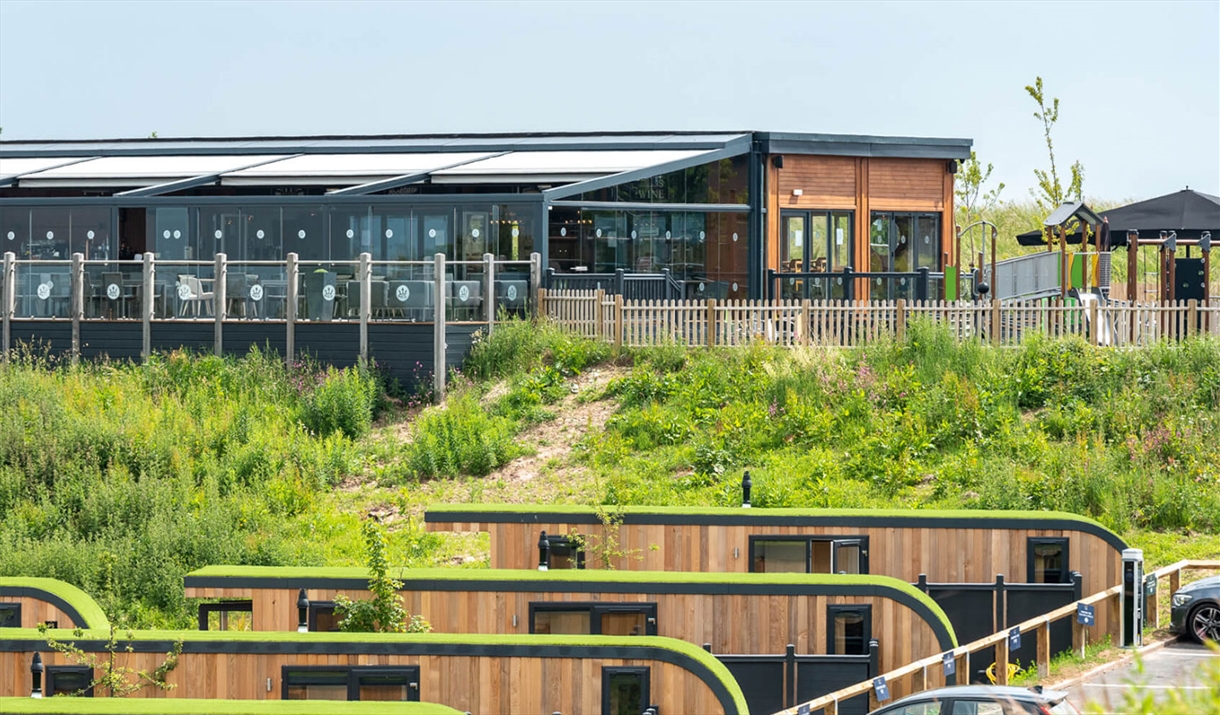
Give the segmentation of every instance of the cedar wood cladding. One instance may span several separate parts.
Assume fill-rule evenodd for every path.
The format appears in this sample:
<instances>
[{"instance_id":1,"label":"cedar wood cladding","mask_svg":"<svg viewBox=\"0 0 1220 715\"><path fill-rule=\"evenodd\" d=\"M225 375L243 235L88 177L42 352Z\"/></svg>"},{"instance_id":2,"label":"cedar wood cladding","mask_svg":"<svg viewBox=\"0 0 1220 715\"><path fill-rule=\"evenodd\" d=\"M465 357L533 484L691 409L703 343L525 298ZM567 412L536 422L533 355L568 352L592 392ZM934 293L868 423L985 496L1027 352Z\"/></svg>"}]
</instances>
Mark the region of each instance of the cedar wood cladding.
<instances>
[{"instance_id":1,"label":"cedar wood cladding","mask_svg":"<svg viewBox=\"0 0 1220 715\"><path fill-rule=\"evenodd\" d=\"M53 621L63 628L87 627L74 608L53 594L26 588L16 588L0 586L0 602L20 604L21 610L21 628L35 628L42 623Z\"/></svg>"},{"instance_id":2,"label":"cedar wood cladding","mask_svg":"<svg viewBox=\"0 0 1220 715\"><path fill-rule=\"evenodd\" d=\"M702 584L660 583L622 583L598 592L597 584L551 583L548 590L512 587L512 582L448 582L426 577L404 583L403 599L407 612L424 616L438 633L495 634L529 634L529 604L539 602L656 603L657 635L679 639L698 645L710 642L714 653L782 655L787 644L795 644L797 654L824 654L827 650L827 605L866 605L872 608L871 635L881 642L881 667L884 671L953 648L950 631L925 605L894 589L867 584L806 586L744 582L718 586L719 593L698 593ZM341 585L315 578L313 588L305 578L284 579L282 588L269 587L271 579L187 576L187 598L249 599L252 603L253 631L291 631L297 629L297 588L306 587L310 601L331 601L340 593L355 599L369 596L359 582Z\"/></svg>"},{"instance_id":3,"label":"cedar wood cladding","mask_svg":"<svg viewBox=\"0 0 1220 715\"><path fill-rule=\"evenodd\" d=\"M420 699L475 713L589 713L602 712L601 668L625 666L650 667L652 702L669 715L728 715L737 711L724 685L701 664L679 653L659 648L492 646L443 646L407 648L398 643L391 644L398 653L388 654L360 644L343 643L327 650L325 643L186 642L179 665L167 678L177 688L165 692L146 687L134 697L280 700L283 666L420 666ZM32 646L39 645L45 665L69 664L61 654L49 651L37 641L0 641L0 695L29 695ZM138 642L138 650L153 649L127 656L124 665L139 670L151 670L162 662L170 642ZM100 651L104 642L77 643L89 651ZM303 653L290 650L305 645ZM259 648L272 652L250 652Z\"/></svg>"}]
</instances>

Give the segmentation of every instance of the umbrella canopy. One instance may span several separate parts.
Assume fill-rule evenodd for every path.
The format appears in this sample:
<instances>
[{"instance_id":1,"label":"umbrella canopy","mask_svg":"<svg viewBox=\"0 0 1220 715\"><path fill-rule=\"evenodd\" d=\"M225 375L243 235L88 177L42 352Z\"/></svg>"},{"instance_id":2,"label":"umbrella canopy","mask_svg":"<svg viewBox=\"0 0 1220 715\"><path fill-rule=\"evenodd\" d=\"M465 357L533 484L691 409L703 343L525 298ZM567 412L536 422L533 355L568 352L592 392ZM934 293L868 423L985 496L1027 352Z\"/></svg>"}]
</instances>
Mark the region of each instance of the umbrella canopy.
<instances>
[{"instance_id":1,"label":"umbrella canopy","mask_svg":"<svg viewBox=\"0 0 1220 715\"><path fill-rule=\"evenodd\" d=\"M1125 246L1127 241L1126 235L1129 230L1138 231L1141 238L1157 238L1161 231L1176 231L1179 239L1197 239L1203 231L1220 232L1220 197L1188 189L1101 212L1100 216L1108 220L1109 243L1111 247ZM1045 246L1043 231L1039 229L1017 235L1018 244L1025 246ZM1079 244L1081 239L1079 231L1068 235L1068 244Z\"/></svg>"}]
</instances>

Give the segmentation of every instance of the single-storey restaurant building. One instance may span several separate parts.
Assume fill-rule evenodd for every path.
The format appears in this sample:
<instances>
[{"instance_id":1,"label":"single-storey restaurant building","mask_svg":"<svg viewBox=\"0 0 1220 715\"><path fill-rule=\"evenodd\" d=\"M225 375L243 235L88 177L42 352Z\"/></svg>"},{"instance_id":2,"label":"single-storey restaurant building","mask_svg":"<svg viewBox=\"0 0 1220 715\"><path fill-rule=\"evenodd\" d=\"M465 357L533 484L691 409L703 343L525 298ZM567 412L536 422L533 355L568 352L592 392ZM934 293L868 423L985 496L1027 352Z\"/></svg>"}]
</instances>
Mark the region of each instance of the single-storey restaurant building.
<instances>
[{"instance_id":1,"label":"single-storey restaurant building","mask_svg":"<svg viewBox=\"0 0 1220 715\"><path fill-rule=\"evenodd\" d=\"M426 279L428 266L410 264L446 255L454 281L478 281L486 254L528 280L523 264L536 252L557 286L584 287L580 277L664 273L683 297L734 299L776 297L821 299L850 297L842 282L815 276L850 269L878 276L851 280L855 298L917 298L919 272L941 274L957 261L953 230L953 182L958 160L968 157L971 140L740 131L716 132L351 136L0 142L0 251L18 259L14 317L57 317L67 310L65 280L47 279L75 254L82 254L95 287L117 286L119 295L95 295L85 318L116 319L133 316L139 259L148 254L177 266L163 272L169 288L157 309L160 317L199 317L217 309L206 300L209 265L220 252L243 269L228 293L246 301L229 312L250 317L283 317L284 263L292 253L310 270L331 267L339 276L331 291L342 296L361 253L386 264L372 293L373 310L391 317L425 304L401 300L405 281ZM419 286L406 286L423 302Z\"/></svg>"}]
</instances>

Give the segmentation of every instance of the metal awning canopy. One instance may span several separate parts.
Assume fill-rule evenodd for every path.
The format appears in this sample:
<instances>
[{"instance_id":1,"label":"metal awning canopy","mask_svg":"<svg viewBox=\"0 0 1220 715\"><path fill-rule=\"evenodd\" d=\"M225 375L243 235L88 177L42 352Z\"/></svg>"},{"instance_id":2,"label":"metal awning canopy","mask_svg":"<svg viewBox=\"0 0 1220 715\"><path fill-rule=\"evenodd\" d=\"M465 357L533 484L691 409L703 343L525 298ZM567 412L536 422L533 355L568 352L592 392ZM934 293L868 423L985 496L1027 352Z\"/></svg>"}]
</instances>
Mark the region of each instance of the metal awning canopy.
<instances>
[{"instance_id":1,"label":"metal awning canopy","mask_svg":"<svg viewBox=\"0 0 1220 715\"><path fill-rule=\"evenodd\" d=\"M1044 227L1058 227L1064 225L1073 219L1092 225L1100 224L1104 220L1082 202L1064 202L1042 222Z\"/></svg>"}]
</instances>

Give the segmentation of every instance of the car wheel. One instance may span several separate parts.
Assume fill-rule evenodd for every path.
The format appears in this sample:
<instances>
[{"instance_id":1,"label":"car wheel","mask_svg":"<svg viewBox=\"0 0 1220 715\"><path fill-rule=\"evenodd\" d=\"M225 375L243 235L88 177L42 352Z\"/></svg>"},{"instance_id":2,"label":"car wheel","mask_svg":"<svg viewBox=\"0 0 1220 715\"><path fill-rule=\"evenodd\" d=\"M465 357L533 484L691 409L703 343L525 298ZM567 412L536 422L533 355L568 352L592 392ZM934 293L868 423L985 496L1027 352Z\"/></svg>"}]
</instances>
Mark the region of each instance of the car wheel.
<instances>
[{"instance_id":1,"label":"car wheel","mask_svg":"<svg viewBox=\"0 0 1220 715\"><path fill-rule=\"evenodd\" d=\"M1190 614L1188 620L1190 633L1195 640L1201 642L1208 640L1220 642L1220 605L1205 603L1195 608Z\"/></svg>"}]
</instances>

